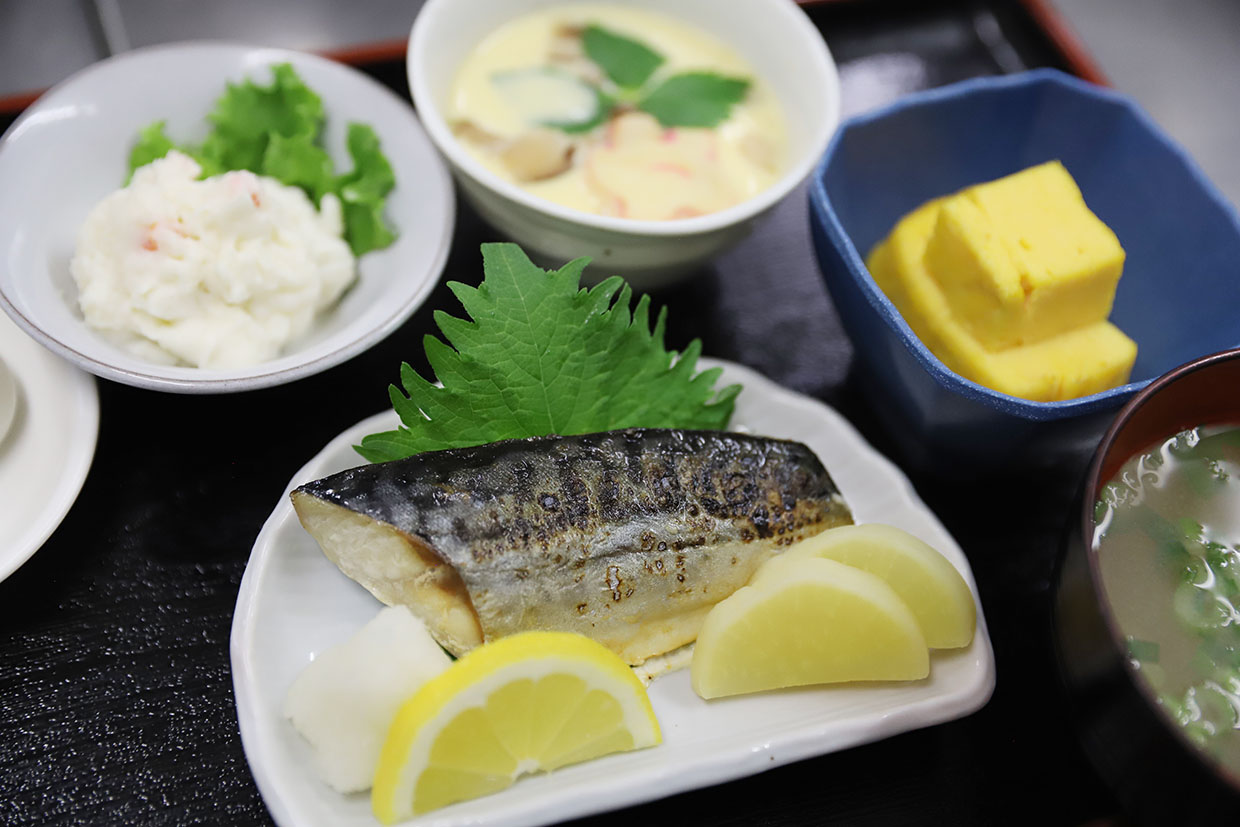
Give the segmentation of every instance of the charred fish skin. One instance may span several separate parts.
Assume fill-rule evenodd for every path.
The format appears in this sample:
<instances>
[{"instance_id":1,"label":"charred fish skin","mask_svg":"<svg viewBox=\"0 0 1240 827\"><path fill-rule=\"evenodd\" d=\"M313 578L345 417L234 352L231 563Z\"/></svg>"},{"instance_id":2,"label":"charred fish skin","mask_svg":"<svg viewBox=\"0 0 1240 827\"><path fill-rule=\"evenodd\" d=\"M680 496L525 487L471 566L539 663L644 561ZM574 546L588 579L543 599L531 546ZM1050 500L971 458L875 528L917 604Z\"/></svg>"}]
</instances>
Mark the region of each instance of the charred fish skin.
<instances>
[{"instance_id":1,"label":"charred fish skin","mask_svg":"<svg viewBox=\"0 0 1240 827\"><path fill-rule=\"evenodd\" d=\"M390 584L376 582L374 561L367 561L359 578L350 549L330 549L303 512L310 498L393 530L426 565L409 575L426 578L425 566L434 569L450 604L473 611L483 640L531 629L577 631L601 641L633 663L692 641L708 608L744 585L763 560L797 540L852 519L838 490L816 455L801 443L735 433L654 429L633 429L568 437L539 437L422 454L402 460L357 468L302 486L293 493L302 521L337 565L387 602L393 602ZM461 649L475 644L466 633L445 634ZM399 561L385 559L381 567L399 575Z\"/></svg>"}]
</instances>

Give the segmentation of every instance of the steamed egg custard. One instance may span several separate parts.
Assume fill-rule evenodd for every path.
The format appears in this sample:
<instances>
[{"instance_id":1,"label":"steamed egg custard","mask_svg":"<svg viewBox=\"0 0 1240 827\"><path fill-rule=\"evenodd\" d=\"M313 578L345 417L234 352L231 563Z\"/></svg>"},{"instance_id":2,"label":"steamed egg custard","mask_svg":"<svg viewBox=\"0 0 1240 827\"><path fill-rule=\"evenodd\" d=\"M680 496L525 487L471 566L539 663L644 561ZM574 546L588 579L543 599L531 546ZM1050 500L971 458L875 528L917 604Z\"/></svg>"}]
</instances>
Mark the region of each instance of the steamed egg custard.
<instances>
[{"instance_id":1,"label":"steamed egg custard","mask_svg":"<svg viewBox=\"0 0 1240 827\"><path fill-rule=\"evenodd\" d=\"M456 74L447 111L455 133L472 155L488 169L538 197L594 214L645 220L687 218L721 210L747 199L774 183L783 170L787 128L777 100L747 62L725 44L683 22L656 12L613 5L572 5L543 9L504 24L475 47Z\"/></svg>"}]
</instances>

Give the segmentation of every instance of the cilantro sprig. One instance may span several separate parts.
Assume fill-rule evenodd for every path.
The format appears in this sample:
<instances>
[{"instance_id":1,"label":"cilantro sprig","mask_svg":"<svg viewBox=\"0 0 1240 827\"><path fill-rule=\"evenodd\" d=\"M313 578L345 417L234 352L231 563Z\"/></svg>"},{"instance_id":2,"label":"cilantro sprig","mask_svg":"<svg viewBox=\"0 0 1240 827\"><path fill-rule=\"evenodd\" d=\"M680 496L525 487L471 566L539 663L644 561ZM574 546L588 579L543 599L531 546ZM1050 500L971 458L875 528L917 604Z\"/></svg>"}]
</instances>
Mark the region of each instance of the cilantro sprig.
<instances>
[{"instance_id":1,"label":"cilantro sprig","mask_svg":"<svg viewBox=\"0 0 1240 827\"><path fill-rule=\"evenodd\" d=\"M355 167L348 173L337 175L332 160L320 143L325 115L320 97L305 85L289 63L272 66L272 81L267 87L250 81L229 84L207 117L213 128L201 145L178 144L166 135L164 120L143 127L129 156L129 177L139 167L165 156L175 148L198 161L204 178L232 170L246 169L300 188L318 205L325 194L334 193L342 202L345 229L344 236L356 256L389 245L396 237L382 216L386 196L395 186L395 177L372 128L359 122L348 124L346 146Z\"/></svg>"},{"instance_id":2,"label":"cilantro sprig","mask_svg":"<svg viewBox=\"0 0 1240 827\"><path fill-rule=\"evenodd\" d=\"M372 462L399 459L425 451L472 446L500 440L553 434L572 435L631 427L726 428L740 385L715 390L720 367L694 373L702 345L696 339L681 353L664 349L665 307L650 330L650 297L643 295L631 310L632 288L614 276L589 289L580 289L581 274L589 259L579 258L552 272L535 266L517 244L482 244L484 281L476 288L452 281L449 285L470 318L462 319L437 310L433 317L447 342L429 334L424 339L425 354L441 387L424 378L406 363L400 369L402 387L389 386L389 397L403 424L397 430L368 435L355 450Z\"/></svg>"}]
</instances>

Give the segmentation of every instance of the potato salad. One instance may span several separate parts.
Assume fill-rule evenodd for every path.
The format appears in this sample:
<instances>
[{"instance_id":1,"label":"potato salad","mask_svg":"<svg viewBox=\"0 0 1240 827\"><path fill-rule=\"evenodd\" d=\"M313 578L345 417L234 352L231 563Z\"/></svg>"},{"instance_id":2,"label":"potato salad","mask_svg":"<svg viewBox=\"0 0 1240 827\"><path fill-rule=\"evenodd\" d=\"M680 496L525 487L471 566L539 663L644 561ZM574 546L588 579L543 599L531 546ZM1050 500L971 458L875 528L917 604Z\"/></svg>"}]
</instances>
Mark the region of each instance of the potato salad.
<instances>
[{"instance_id":1,"label":"potato salad","mask_svg":"<svg viewBox=\"0 0 1240 827\"><path fill-rule=\"evenodd\" d=\"M244 367L276 358L284 346L306 332L317 314L333 304L355 277L355 259L342 235L341 205L333 193L324 194L318 210L303 190L248 171L234 171L199 180L200 165L175 149L165 157L136 170L129 185L109 195L93 209L80 230L70 268L78 289L79 306L87 324L139 357L156 362L216 369Z\"/></svg>"}]
</instances>

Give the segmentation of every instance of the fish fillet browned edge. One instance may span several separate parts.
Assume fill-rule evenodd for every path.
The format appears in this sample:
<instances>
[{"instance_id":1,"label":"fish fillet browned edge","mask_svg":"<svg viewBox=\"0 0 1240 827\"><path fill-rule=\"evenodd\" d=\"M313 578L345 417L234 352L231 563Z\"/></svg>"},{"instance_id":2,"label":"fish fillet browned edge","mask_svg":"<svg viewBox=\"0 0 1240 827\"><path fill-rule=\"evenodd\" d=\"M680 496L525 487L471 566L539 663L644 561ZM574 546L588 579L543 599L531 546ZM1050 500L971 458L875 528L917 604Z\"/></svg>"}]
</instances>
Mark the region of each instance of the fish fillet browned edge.
<instances>
[{"instance_id":1,"label":"fish fillet browned edge","mask_svg":"<svg viewBox=\"0 0 1240 827\"><path fill-rule=\"evenodd\" d=\"M693 641L708 609L744 585L764 560L799 539L851 521L849 509L822 463L808 447L798 442L728 432L631 429L586 435L537 437L420 454L406 459L354 468L301 486L290 495L301 522L337 567L385 603L409 605L446 649L458 655L483 642L526 630L574 631L595 638L633 665Z\"/></svg>"}]
</instances>

